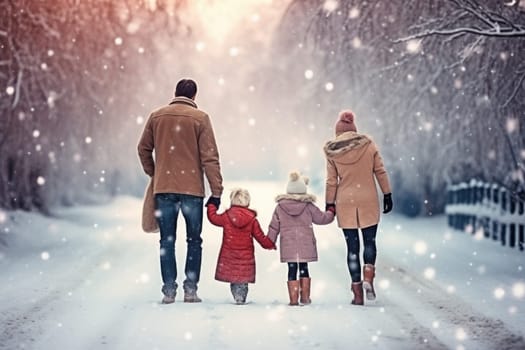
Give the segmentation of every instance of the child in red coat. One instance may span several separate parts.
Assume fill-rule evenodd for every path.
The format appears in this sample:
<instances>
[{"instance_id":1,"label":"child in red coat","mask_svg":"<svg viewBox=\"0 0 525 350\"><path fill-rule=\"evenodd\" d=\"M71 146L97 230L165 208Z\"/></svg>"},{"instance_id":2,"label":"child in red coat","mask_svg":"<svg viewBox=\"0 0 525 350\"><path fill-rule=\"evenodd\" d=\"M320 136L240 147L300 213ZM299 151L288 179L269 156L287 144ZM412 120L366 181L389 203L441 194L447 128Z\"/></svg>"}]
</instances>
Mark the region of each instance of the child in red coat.
<instances>
[{"instance_id":1,"label":"child in red coat","mask_svg":"<svg viewBox=\"0 0 525 350\"><path fill-rule=\"evenodd\" d=\"M221 214L217 214L217 207L210 203L207 207L207 215L210 222L214 225L223 227L223 238L217 263L215 278L218 281L229 282L231 291L236 304L245 304L248 292L248 283L255 283L255 262L253 238L265 249L276 249L274 243L264 234L256 217L257 213L253 210L248 208L250 201L250 196L248 191L244 189L233 189L230 195L231 207Z\"/></svg>"}]
</instances>

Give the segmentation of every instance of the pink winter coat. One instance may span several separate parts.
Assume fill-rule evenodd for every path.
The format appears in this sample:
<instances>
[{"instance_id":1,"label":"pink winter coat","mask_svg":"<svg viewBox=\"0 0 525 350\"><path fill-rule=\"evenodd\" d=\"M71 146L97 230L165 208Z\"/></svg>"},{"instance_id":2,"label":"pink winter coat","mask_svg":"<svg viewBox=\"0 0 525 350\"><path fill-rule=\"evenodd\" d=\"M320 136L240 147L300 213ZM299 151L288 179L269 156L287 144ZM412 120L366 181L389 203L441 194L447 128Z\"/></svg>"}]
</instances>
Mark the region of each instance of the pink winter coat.
<instances>
[{"instance_id":1,"label":"pink winter coat","mask_svg":"<svg viewBox=\"0 0 525 350\"><path fill-rule=\"evenodd\" d=\"M330 211L322 212L314 203L316 197L308 194L302 195L297 195L288 194L279 196L275 199L278 203L274 211L272 219L269 227L268 237L275 243L280 233L280 256L281 262L306 262L317 261L318 257L316 243L312 223L323 225L331 223L334 218L334 214Z\"/></svg>"}]
</instances>

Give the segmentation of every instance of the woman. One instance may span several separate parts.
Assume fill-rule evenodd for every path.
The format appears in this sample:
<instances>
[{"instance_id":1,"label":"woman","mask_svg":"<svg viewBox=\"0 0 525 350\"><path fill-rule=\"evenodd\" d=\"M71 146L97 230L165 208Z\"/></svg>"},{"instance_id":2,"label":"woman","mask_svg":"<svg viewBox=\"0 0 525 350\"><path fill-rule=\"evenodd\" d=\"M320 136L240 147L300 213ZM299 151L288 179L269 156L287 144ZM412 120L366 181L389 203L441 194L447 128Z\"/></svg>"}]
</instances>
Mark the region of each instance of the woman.
<instances>
[{"instance_id":1,"label":"woman","mask_svg":"<svg viewBox=\"0 0 525 350\"><path fill-rule=\"evenodd\" d=\"M354 121L354 114L350 111L342 111L335 127L336 138L326 143L324 149L327 160L326 199L327 209L336 209L336 213L338 224L343 230L347 246L347 262L352 281L352 290L354 297L351 304L364 305L363 287L368 300L374 300L376 296L373 285L373 280L375 275L376 245L375 241L379 219L379 203L374 176L378 183L384 195L384 207L383 214L392 211L392 199L389 179L376 145L368 136L358 133ZM360 246L358 233L361 228L364 246L363 259L363 282L361 278Z\"/></svg>"}]
</instances>

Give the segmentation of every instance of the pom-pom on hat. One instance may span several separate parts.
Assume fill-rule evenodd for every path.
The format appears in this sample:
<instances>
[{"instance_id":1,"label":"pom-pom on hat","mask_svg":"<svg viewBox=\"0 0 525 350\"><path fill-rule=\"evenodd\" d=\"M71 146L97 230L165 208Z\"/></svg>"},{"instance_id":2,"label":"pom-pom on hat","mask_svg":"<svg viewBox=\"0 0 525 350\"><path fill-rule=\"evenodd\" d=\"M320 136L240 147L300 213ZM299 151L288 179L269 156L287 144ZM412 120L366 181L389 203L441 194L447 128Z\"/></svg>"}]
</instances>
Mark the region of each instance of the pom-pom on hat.
<instances>
[{"instance_id":1,"label":"pom-pom on hat","mask_svg":"<svg viewBox=\"0 0 525 350\"><path fill-rule=\"evenodd\" d=\"M340 112L338 120L335 126L335 130L336 136L337 136L345 132L351 131L356 132L357 130L354 120L355 116L353 112L349 110L345 110Z\"/></svg>"},{"instance_id":2,"label":"pom-pom on hat","mask_svg":"<svg viewBox=\"0 0 525 350\"><path fill-rule=\"evenodd\" d=\"M299 172L294 171L290 173L289 180L286 191L287 191L287 194L306 194L307 192L307 186L310 180L306 177L301 176Z\"/></svg>"},{"instance_id":3,"label":"pom-pom on hat","mask_svg":"<svg viewBox=\"0 0 525 350\"><path fill-rule=\"evenodd\" d=\"M241 206L244 207L248 207L250 203L250 196L249 192L245 189L238 188L234 188L230 193L230 197L231 205Z\"/></svg>"}]
</instances>

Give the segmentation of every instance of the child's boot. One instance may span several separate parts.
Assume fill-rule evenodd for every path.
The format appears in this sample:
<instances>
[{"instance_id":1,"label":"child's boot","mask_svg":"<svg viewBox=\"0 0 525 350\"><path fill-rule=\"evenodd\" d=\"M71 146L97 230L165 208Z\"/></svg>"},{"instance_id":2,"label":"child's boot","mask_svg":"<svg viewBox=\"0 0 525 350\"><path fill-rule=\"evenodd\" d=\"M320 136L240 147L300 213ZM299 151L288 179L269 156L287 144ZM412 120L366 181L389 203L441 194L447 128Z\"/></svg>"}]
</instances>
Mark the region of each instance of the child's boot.
<instances>
[{"instance_id":1,"label":"child's boot","mask_svg":"<svg viewBox=\"0 0 525 350\"><path fill-rule=\"evenodd\" d=\"M310 304L311 302L310 296L311 282L311 278L307 277L303 278L300 278L300 303L303 304Z\"/></svg>"},{"instance_id":2,"label":"child's boot","mask_svg":"<svg viewBox=\"0 0 525 350\"><path fill-rule=\"evenodd\" d=\"M288 288L289 297L290 301L289 305L294 306L299 305L299 292L300 284L299 280L293 280L287 282Z\"/></svg>"},{"instance_id":3,"label":"child's boot","mask_svg":"<svg viewBox=\"0 0 525 350\"><path fill-rule=\"evenodd\" d=\"M230 286L231 292L233 297L236 304L239 305L245 304L248 291L248 284L246 283L231 283Z\"/></svg>"}]
</instances>

